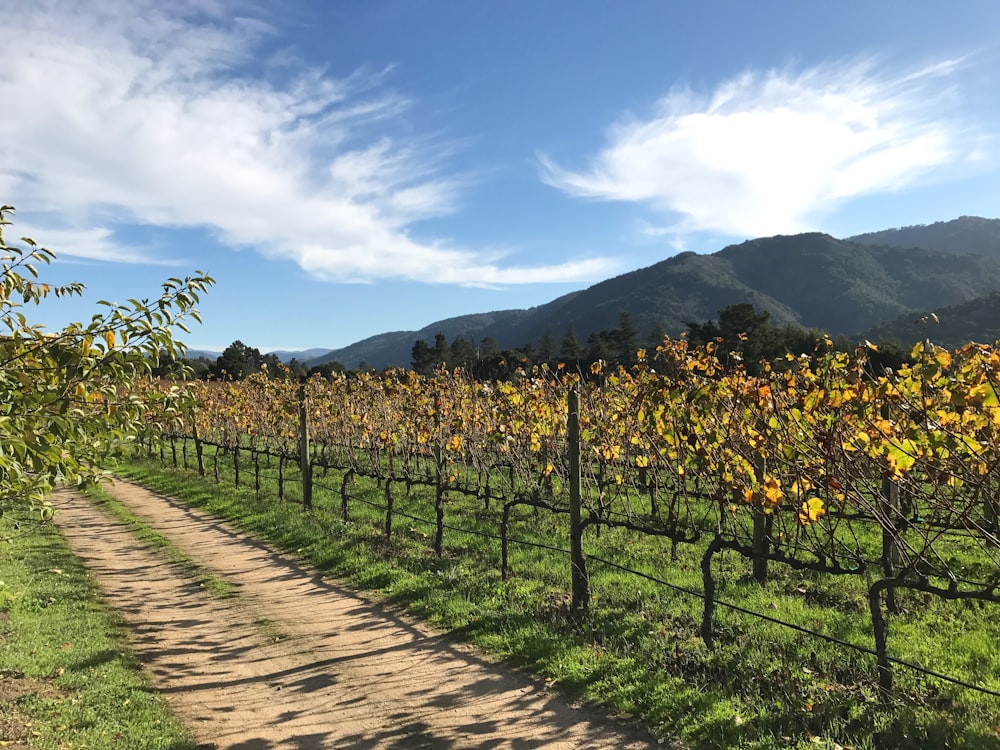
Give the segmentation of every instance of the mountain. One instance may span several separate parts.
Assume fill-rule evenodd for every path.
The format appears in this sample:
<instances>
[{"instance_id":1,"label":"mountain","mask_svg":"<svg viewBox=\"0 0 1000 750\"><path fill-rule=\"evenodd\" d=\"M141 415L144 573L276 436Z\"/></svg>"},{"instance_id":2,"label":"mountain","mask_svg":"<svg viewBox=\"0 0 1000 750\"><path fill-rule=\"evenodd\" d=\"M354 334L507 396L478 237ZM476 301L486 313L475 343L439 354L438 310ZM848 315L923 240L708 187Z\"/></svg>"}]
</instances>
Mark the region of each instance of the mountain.
<instances>
[{"instance_id":1,"label":"mountain","mask_svg":"<svg viewBox=\"0 0 1000 750\"><path fill-rule=\"evenodd\" d=\"M301 363L321 357L331 351L329 348L312 348L305 350L297 351L275 350L266 353L276 355L280 361L287 364L293 359L297 359Z\"/></svg>"},{"instance_id":2,"label":"mountain","mask_svg":"<svg viewBox=\"0 0 1000 750\"><path fill-rule=\"evenodd\" d=\"M571 324L582 343L592 332L616 327L618 312L628 312L643 339L656 327L676 336L690 323L713 319L721 307L746 301L770 313L773 322L820 328L835 334L853 334L920 311L964 303L1000 290L1000 234L991 245L987 240L1000 221L962 217L945 232L940 225L907 228L904 240L929 244L946 235L968 237L975 228L980 254L960 254L971 245L952 241L951 251L883 245L871 241L841 240L819 233L761 238L730 246L710 255L682 253L654 265L615 277L530 310L511 310L437 321L418 330L379 335L326 355L321 359L356 368L363 358L369 366L408 365L413 342L420 337L432 344L435 333L441 332L450 340L459 335L475 343L489 335L505 348L538 341L547 331L559 342Z\"/></svg>"},{"instance_id":3,"label":"mountain","mask_svg":"<svg viewBox=\"0 0 1000 750\"><path fill-rule=\"evenodd\" d=\"M526 341L516 338L521 322L543 308L531 308L499 311L455 317L433 323L419 330L390 332L370 337L340 349L329 351L325 354L306 363L312 366L334 361L339 362L350 368L357 368L362 361L377 369L392 365L409 366L413 344L418 339L424 339L433 344L436 333L442 333L450 341L459 336L471 342L478 342L489 336L496 337L499 347L506 348L522 345Z\"/></svg>"},{"instance_id":4,"label":"mountain","mask_svg":"<svg viewBox=\"0 0 1000 750\"><path fill-rule=\"evenodd\" d=\"M929 339L936 344L949 348L957 348L971 341L992 344L1000 340L1000 291L956 305L923 311L919 314L905 315L870 329L863 336L871 340L895 338L906 350L919 340ZM931 311L935 313L937 322L930 316Z\"/></svg>"},{"instance_id":5,"label":"mountain","mask_svg":"<svg viewBox=\"0 0 1000 750\"><path fill-rule=\"evenodd\" d=\"M210 351L206 350L190 349L189 347L186 351L184 356L188 359L207 359L214 363L221 355L221 352Z\"/></svg>"},{"instance_id":6,"label":"mountain","mask_svg":"<svg viewBox=\"0 0 1000 750\"><path fill-rule=\"evenodd\" d=\"M955 220L939 222L928 225L918 225L875 232L854 236L849 240L866 244L887 245L902 247L915 247L957 254L981 254L1000 259L1000 219L991 219L969 216L963 216Z\"/></svg>"}]
</instances>

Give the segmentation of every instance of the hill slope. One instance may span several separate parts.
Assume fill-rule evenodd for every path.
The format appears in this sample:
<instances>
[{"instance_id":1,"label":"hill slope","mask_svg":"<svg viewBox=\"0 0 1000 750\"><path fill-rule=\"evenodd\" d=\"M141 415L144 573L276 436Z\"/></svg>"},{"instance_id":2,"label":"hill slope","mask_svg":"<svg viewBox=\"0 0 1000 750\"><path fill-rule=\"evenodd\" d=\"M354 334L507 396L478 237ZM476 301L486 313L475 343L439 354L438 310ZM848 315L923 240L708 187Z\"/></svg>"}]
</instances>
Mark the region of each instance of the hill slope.
<instances>
[{"instance_id":1,"label":"hill slope","mask_svg":"<svg viewBox=\"0 0 1000 750\"><path fill-rule=\"evenodd\" d=\"M848 238L852 241L868 244L904 247L915 247L946 252L954 254L980 254L1000 258L1000 219L992 219L970 216L963 216L957 219L925 225L918 225L863 234Z\"/></svg>"},{"instance_id":2,"label":"hill slope","mask_svg":"<svg viewBox=\"0 0 1000 750\"><path fill-rule=\"evenodd\" d=\"M938 308L934 311L938 318L937 324L929 318L922 320L931 309L919 315L905 315L870 329L864 336L870 339L893 338L907 349L918 341L928 338L937 344L949 348L957 348L971 341L992 344L1000 340L1000 291L956 305Z\"/></svg>"},{"instance_id":3,"label":"hill slope","mask_svg":"<svg viewBox=\"0 0 1000 750\"><path fill-rule=\"evenodd\" d=\"M419 337L431 342L438 331L450 339L460 335L474 343L489 335L505 348L536 342L548 331L558 342L571 324L581 342L594 331L615 328L619 311L629 312L643 339L656 326L675 336L685 329L688 322L712 319L720 308L745 301L771 313L773 322L820 328L835 334L853 334L912 313L962 303L1000 290L1000 230L992 246L986 240L1000 221L962 217L954 227L979 228L977 248L986 250L981 254L961 254L957 240L950 251L880 245L865 241L840 240L818 233L754 239L709 255L683 253L650 266L615 277L530 310L509 310L437 321L418 330L376 336L324 356L323 361L335 360L354 368L364 359L370 366L409 365L412 343ZM903 239L931 244L952 231L939 226L908 229Z\"/></svg>"}]
</instances>

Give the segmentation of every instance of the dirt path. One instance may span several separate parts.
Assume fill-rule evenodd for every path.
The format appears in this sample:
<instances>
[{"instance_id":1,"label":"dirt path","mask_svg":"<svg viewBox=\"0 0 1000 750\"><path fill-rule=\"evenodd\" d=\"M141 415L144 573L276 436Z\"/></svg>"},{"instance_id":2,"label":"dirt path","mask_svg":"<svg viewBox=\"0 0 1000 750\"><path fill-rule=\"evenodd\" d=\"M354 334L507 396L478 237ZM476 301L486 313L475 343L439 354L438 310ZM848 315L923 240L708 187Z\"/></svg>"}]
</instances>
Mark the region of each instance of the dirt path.
<instances>
[{"instance_id":1,"label":"dirt path","mask_svg":"<svg viewBox=\"0 0 1000 750\"><path fill-rule=\"evenodd\" d=\"M238 596L222 599L210 597L181 570L146 548L121 524L81 497L68 493L57 496L57 523L97 579L109 603L120 610L132 630L134 649L174 711L208 747L248 750L327 748L645 748L657 745L650 737L596 717L589 707L573 707L555 690L546 689L544 681L495 666L446 636L436 634L390 608L374 604L330 582L216 520L132 484L118 483L108 491L199 563L237 586Z\"/></svg>"}]
</instances>

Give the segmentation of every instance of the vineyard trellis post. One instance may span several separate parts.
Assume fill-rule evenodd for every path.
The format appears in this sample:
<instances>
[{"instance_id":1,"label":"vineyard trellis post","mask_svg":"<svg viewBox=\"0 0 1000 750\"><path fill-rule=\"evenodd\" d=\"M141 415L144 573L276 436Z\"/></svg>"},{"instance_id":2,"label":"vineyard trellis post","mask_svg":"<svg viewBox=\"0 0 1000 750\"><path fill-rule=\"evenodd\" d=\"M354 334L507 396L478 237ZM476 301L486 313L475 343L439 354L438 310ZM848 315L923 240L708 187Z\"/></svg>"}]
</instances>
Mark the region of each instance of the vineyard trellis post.
<instances>
[{"instance_id":1,"label":"vineyard trellis post","mask_svg":"<svg viewBox=\"0 0 1000 750\"><path fill-rule=\"evenodd\" d=\"M887 469L883 476L882 483L881 500L884 511L884 517L882 536L882 551L881 560L885 577L890 579L894 576L901 557L897 535L899 526L900 508L900 496L899 485ZM886 605L889 612L897 615L899 611L894 590L890 587L886 592ZM890 413L888 403L881 407L880 414L883 419L889 419Z\"/></svg>"},{"instance_id":2,"label":"vineyard trellis post","mask_svg":"<svg viewBox=\"0 0 1000 750\"><path fill-rule=\"evenodd\" d=\"M312 508L312 467L310 455L310 440L308 422L308 410L305 383L301 383L299 391L299 460L302 478L303 492L303 507L308 510Z\"/></svg>"},{"instance_id":3,"label":"vineyard trellis post","mask_svg":"<svg viewBox=\"0 0 1000 750\"><path fill-rule=\"evenodd\" d=\"M568 422L567 426L569 478L570 534L571 539L572 609L578 611L586 611L589 606L589 580L582 542L581 457L580 421L580 408L579 389L575 386L568 392Z\"/></svg>"},{"instance_id":4,"label":"vineyard trellis post","mask_svg":"<svg viewBox=\"0 0 1000 750\"><path fill-rule=\"evenodd\" d=\"M197 412L192 410L191 417L192 432L195 445L195 449L197 460L197 467L199 475L204 478L205 474L204 457L203 453L204 447L198 431L197 420Z\"/></svg>"},{"instance_id":5,"label":"vineyard trellis post","mask_svg":"<svg viewBox=\"0 0 1000 750\"><path fill-rule=\"evenodd\" d=\"M751 508L752 518L752 577L762 586L767 580L771 537L773 522L773 513L765 510L762 497L756 497ZM753 457L757 482L762 485L765 481L766 475L765 461L762 455L758 454Z\"/></svg>"},{"instance_id":6,"label":"vineyard trellis post","mask_svg":"<svg viewBox=\"0 0 1000 750\"><path fill-rule=\"evenodd\" d=\"M435 391L432 395L432 402L434 406L434 431L435 441L433 449L435 486L435 523L434 550L437 557L441 557L443 553L444 499L445 488L444 483L443 453L441 445L441 411L443 404L440 394Z\"/></svg>"},{"instance_id":7,"label":"vineyard trellis post","mask_svg":"<svg viewBox=\"0 0 1000 750\"><path fill-rule=\"evenodd\" d=\"M770 547L770 539L773 520L773 514L766 511L761 506L761 501L756 500L752 508L752 573L754 580L763 585L767 581Z\"/></svg>"}]
</instances>

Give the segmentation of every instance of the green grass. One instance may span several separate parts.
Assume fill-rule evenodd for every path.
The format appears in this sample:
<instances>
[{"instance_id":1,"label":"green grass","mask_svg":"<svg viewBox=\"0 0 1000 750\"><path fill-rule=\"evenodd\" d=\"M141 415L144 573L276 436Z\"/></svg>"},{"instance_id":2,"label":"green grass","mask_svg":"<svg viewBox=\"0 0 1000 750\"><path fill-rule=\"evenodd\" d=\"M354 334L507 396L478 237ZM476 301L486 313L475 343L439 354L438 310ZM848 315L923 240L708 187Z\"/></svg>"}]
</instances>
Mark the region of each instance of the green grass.
<instances>
[{"instance_id":1,"label":"green grass","mask_svg":"<svg viewBox=\"0 0 1000 750\"><path fill-rule=\"evenodd\" d=\"M102 606L96 589L79 560L70 552L54 526L0 516L0 744L18 742L39 748L120 748L126 750L191 750L196 747L184 729L171 716L165 703L148 685L140 671L139 665L124 643L124 634L119 620Z\"/></svg>"},{"instance_id":2,"label":"green grass","mask_svg":"<svg viewBox=\"0 0 1000 750\"><path fill-rule=\"evenodd\" d=\"M166 538L133 513L113 497L98 487L92 487L85 492L89 498L105 508L112 516L127 526L135 537L157 552L163 558L176 566L210 595L216 598L228 598L236 596L236 587L230 582L210 569L200 565Z\"/></svg>"},{"instance_id":3,"label":"green grass","mask_svg":"<svg viewBox=\"0 0 1000 750\"><path fill-rule=\"evenodd\" d=\"M528 668L578 694L603 702L613 712L637 717L663 736L679 737L695 748L784 748L789 747L918 748L943 747L1000 748L1000 701L897 667L895 701L885 706L876 696L874 658L723 608L716 616L716 648L708 651L697 634L702 601L591 561L592 608L585 618L568 611L568 559L556 553L511 545L511 580L499 577L499 542L448 530L442 559L430 550L434 527L397 517L390 542L382 534L383 513L373 506L384 502L383 490L369 480L353 480L350 523L339 519L340 473L316 477L315 513L308 515L292 502L277 503L273 469L265 470L261 496L231 487L231 458L220 460L224 481L218 485L191 472L168 469L150 460L122 465L122 474L225 518L314 564L318 569L412 610L439 628L454 631L512 665ZM717 556L718 598L858 645L873 646L865 595L869 578L798 572L774 563L764 587L750 581L747 562L730 551ZM995 606L952 602L901 591L902 614L890 617L890 654L957 677L1000 690L1000 623ZM587 552L696 590L701 590L700 558L705 545L679 545L677 561L671 562L668 542L605 528L599 537L588 531ZM520 508L514 515L511 536L567 548L566 518ZM448 496L446 523L496 534L499 512L474 499ZM431 490L394 486L397 511L433 518ZM252 485L252 464L242 467L243 482ZM288 498L296 498L294 484L289 481Z\"/></svg>"}]
</instances>

